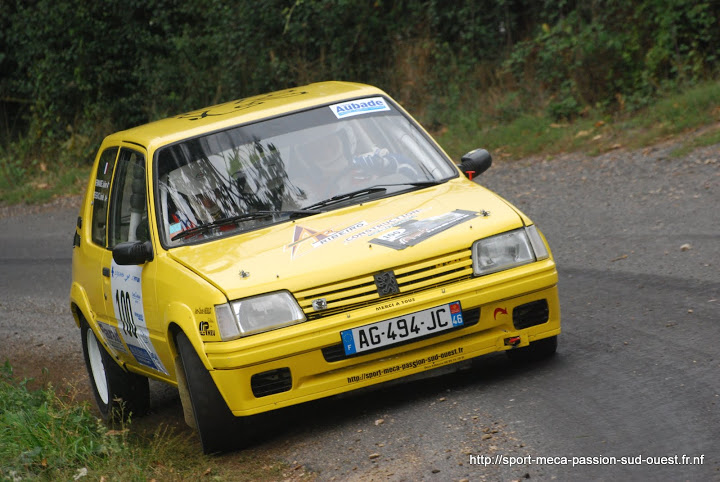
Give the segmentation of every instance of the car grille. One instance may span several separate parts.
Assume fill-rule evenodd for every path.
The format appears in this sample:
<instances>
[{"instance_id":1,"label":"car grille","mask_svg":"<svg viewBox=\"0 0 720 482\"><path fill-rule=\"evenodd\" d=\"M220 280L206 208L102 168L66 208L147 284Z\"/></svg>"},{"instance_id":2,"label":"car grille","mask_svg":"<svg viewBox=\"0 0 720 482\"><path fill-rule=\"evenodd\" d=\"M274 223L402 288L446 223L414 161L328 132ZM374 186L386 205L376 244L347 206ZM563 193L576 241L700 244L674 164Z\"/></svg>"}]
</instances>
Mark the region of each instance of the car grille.
<instances>
[{"instance_id":1,"label":"car grille","mask_svg":"<svg viewBox=\"0 0 720 482\"><path fill-rule=\"evenodd\" d=\"M364 275L294 293L308 320L315 319L357 309L377 303L380 297L374 278L374 273L368 273ZM472 275L471 251L469 249L451 253L414 263L397 267L393 269L400 293L394 297L404 296L414 293L451 284L463 280L469 279ZM313 300L323 299L328 308L318 311L313 306ZM383 301L391 301L393 297L383 297Z\"/></svg>"}]
</instances>

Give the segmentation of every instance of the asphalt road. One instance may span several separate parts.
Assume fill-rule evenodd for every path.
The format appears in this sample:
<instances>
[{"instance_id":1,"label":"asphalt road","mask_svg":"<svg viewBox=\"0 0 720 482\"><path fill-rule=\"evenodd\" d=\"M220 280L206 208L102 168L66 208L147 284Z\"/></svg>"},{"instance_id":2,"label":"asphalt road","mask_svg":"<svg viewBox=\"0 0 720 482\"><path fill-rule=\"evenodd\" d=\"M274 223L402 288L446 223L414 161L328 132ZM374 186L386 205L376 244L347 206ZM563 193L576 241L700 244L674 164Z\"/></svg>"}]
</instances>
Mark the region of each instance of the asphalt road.
<instances>
[{"instance_id":1,"label":"asphalt road","mask_svg":"<svg viewBox=\"0 0 720 482\"><path fill-rule=\"evenodd\" d=\"M671 156L671 145L631 152L617 150L599 157L569 155L549 160L534 159L511 163L497 162L479 181L517 205L537 223L549 240L559 267L563 331L556 357L533 366L513 364L502 354L486 356L464 370L429 379L413 380L308 404L279 412L269 433L251 452L284 460L293 465L295 474L312 473L318 480L579 480L720 480L720 193L720 145L704 148L679 159ZM78 332L69 313L67 298L70 279L71 242L77 208L71 201L32 212L11 210L0 214L0 361L8 358L19 374L76 385L81 397L88 396ZM154 413L148 419L182 426L182 413L175 391L152 384Z\"/></svg>"}]
</instances>

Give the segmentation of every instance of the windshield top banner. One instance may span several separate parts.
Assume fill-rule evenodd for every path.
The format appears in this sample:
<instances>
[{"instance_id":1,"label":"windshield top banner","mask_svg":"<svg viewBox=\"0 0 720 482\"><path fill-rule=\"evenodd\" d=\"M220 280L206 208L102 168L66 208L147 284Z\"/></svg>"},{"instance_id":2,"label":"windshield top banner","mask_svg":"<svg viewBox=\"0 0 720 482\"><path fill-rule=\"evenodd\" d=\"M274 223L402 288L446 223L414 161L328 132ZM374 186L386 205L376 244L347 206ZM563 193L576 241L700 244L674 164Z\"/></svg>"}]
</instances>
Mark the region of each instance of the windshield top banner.
<instances>
[{"instance_id":1,"label":"windshield top banner","mask_svg":"<svg viewBox=\"0 0 720 482\"><path fill-rule=\"evenodd\" d=\"M331 105L330 108L338 119L379 111L389 111L390 109L385 100L381 97L372 97L374 98L360 99L339 104Z\"/></svg>"}]
</instances>

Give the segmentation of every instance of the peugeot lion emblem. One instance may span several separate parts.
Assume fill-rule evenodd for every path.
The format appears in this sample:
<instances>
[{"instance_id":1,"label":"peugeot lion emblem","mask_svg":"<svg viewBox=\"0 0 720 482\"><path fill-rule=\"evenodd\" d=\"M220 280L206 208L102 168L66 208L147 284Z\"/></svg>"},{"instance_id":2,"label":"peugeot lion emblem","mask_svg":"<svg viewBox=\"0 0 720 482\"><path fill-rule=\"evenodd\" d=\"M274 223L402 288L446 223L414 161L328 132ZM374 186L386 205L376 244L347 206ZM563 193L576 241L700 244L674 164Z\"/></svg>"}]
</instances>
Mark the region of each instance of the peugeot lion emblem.
<instances>
[{"instance_id":1,"label":"peugeot lion emblem","mask_svg":"<svg viewBox=\"0 0 720 482\"><path fill-rule=\"evenodd\" d=\"M382 297L400 293L398 284L393 271L386 271L374 275L375 282L379 296Z\"/></svg>"}]
</instances>

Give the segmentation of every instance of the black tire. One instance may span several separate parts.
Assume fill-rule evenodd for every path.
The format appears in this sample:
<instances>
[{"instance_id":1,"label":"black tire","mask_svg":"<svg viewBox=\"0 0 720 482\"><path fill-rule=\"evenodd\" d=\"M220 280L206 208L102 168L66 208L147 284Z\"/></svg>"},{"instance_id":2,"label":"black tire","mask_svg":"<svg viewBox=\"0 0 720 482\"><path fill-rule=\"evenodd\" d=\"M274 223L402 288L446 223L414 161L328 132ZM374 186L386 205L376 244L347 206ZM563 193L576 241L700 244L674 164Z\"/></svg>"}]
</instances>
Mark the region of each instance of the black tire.
<instances>
[{"instance_id":1,"label":"black tire","mask_svg":"<svg viewBox=\"0 0 720 482\"><path fill-rule=\"evenodd\" d=\"M539 361L551 357L556 353L558 342L558 338L557 335L550 337L535 341L524 347L512 349L506 351L507 356L513 361L523 363Z\"/></svg>"},{"instance_id":2,"label":"black tire","mask_svg":"<svg viewBox=\"0 0 720 482\"><path fill-rule=\"evenodd\" d=\"M95 334L86 321L81 320L81 332L83 352L92 390L98 407L103 419L107 421L118 421L127 420L130 415L141 416L149 411L149 380L145 377L125 371L114 360L98 340Z\"/></svg>"},{"instance_id":3,"label":"black tire","mask_svg":"<svg viewBox=\"0 0 720 482\"><path fill-rule=\"evenodd\" d=\"M178 378L184 376L189 395L195 426L199 434L204 454L218 453L241 448L246 445L249 437L247 420L233 415L224 399L217 388L209 372L200 359L192 345L184 333L180 332L176 335L176 343L183 373L177 373Z\"/></svg>"}]
</instances>

